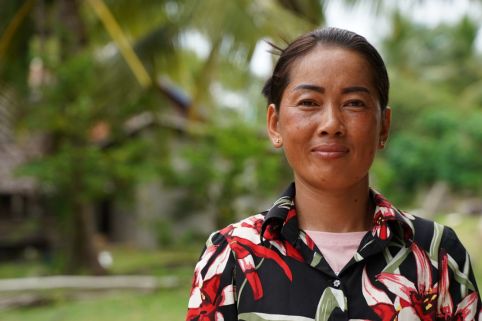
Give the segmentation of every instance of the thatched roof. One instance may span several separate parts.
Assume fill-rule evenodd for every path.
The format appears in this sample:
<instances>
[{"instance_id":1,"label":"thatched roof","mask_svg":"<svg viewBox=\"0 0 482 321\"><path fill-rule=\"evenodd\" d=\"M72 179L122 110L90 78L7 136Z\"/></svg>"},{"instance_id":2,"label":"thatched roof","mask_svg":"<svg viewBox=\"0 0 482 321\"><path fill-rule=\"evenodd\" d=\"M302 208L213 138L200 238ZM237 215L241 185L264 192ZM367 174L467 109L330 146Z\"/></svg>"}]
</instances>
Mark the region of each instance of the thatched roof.
<instances>
[{"instance_id":1,"label":"thatched roof","mask_svg":"<svg viewBox=\"0 0 482 321\"><path fill-rule=\"evenodd\" d=\"M0 194L29 194L37 192L37 185L33 179L16 175L17 168L40 153L42 146L40 139L32 138L22 141L18 140L14 134L12 123L13 116L11 111L12 107L7 98L4 94L0 100Z\"/></svg>"},{"instance_id":2,"label":"thatched roof","mask_svg":"<svg viewBox=\"0 0 482 321\"><path fill-rule=\"evenodd\" d=\"M21 177L16 174L17 168L33 157L31 149L30 151L24 147L21 147L13 143L0 142L0 194L31 194L37 192L37 185L34 179L26 177Z\"/></svg>"}]
</instances>

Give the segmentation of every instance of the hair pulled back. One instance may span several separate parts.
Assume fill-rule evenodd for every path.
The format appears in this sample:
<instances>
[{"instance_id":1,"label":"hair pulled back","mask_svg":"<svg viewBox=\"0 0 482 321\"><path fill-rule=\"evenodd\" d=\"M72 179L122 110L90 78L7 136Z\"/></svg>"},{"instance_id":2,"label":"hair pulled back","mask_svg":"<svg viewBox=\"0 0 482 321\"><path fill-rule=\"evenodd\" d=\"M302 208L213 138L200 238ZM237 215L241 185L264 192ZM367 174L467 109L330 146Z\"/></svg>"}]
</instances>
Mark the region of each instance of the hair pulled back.
<instances>
[{"instance_id":1,"label":"hair pulled back","mask_svg":"<svg viewBox=\"0 0 482 321\"><path fill-rule=\"evenodd\" d=\"M289 82L290 71L292 66L295 61L302 58L315 48L319 44L331 45L350 50L358 53L366 59L372 68L373 78L378 95L380 106L383 111L388 104L389 88L389 80L385 64L382 58L376 49L362 36L350 31L342 29L330 27L324 27L302 35L290 43L283 49L272 44L275 53L279 54L279 58L276 64L272 75L266 82L261 93L266 97L268 104L274 104L278 111L283 93Z\"/></svg>"}]
</instances>

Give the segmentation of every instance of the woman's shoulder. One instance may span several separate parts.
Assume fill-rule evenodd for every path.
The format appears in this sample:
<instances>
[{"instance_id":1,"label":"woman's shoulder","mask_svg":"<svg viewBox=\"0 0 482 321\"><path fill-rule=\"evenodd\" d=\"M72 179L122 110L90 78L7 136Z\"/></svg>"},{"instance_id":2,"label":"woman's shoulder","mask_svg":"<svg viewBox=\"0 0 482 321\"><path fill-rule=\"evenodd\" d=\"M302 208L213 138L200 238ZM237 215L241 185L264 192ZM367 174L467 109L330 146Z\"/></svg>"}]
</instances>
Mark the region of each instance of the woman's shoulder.
<instances>
[{"instance_id":1,"label":"woman's shoulder","mask_svg":"<svg viewBox=\"0 0 482 321\"><path fill-rule=\"evenodd\" d=\"M264 222L265 213L259 213L240 220L214 232L210 235L208 239L208 243L213 244L217 244L234 241L245 240L255 244L261 243L260 233Z\"/></svg>"},{"instance_id":2,"label":"woman's shoulder","mask_svg":"<svg viewBox=\"0 0 482 321\"><path fill-rule=\"evenodd\" d=\"M405 213L403 214L408 218L413 234L413 241L428 252L437 253L441 250L454 253L460 251L465 255L466 251L457 234L451 227L430 219L416 215Z\"/></svg>"}]
</instances>

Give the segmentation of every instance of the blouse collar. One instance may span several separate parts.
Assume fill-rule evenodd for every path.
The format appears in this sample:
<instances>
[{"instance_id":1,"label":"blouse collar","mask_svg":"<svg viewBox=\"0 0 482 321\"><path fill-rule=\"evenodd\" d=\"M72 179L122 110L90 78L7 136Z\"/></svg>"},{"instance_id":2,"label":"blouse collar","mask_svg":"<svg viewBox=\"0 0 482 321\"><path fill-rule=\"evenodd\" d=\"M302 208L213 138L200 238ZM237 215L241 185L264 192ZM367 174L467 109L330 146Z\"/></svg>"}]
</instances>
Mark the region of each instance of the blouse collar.
<instances>
[{"instance_id":1,"label":"blouse collar","mask_svg":"<svg viewBox=\"0 0 482 321\"><path fill-rule=\"evenodd\" d=\"M412 242L414 234L414 228L412 223L413 217L409 214L403 212L394 207L385 197L374 189L370 188L370 197L374 200L375 208L371 233L373 237L387 242L394 234L401 233L400 237L405 241ZM280 233L289 241L295 242L299 235L299 230L294 201L296 191L294 183L291 183L284 192L267 212L264 219L261 232L261 238L269 240L277 238Z\"/></svg>"}]
</instances>

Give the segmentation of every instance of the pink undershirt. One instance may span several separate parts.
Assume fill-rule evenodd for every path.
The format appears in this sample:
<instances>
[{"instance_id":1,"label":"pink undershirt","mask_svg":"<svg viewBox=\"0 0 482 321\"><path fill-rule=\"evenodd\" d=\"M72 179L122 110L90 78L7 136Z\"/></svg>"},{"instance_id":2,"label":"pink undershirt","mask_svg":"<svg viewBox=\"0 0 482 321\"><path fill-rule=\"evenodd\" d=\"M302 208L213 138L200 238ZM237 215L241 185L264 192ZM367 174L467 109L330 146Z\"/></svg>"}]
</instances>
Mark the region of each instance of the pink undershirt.
<instances>
[{"instance_id":1,"label":"pink undershirt","mask_svg":"<svg viewBox=\"0 0 482 321\"><path fill-rule=\"evenodd\" d=\"M305 231L316 245L334 272L338 274L345 265L349 262L356 252L362 239L367 232L366 231L358 232L337 233L305 230Z\"/></svg>"}]
</instances>

